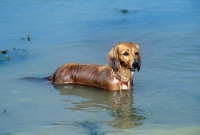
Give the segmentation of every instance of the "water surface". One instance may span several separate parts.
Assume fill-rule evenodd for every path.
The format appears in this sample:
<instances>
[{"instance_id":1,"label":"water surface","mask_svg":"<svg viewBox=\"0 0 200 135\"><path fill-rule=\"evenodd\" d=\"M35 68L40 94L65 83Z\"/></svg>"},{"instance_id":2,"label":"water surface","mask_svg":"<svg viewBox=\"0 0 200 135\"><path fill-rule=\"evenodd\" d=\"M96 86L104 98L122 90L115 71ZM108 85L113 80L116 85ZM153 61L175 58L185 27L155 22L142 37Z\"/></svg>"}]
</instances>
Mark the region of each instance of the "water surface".
<instances>
[{"instance_id":1,"label":"water surface","mask_svg":"<svg viewBox=\"0 0 200 135\"><path fill-rule=\"evenodd\" d=\"M66 0L19 1L3 0L0 3L0 50L8 50L8 54L0 54L0 59L5 59L9 57L9 61L6 60L0 61L0 134L18 135L53 134L72 134L101 135L122 134L175 135L179 134L184 135L192 134L196 135L200 134L200 60L200 2L197 0L184 0L162 1L155 0L147 1L143 0L137 1L126 0L122 1L105 0L99 1L86 0L86 1ZM106 57L108 51L112 48L114 44L122 41L129 41L139 44L142 57L142 64L140 72L134 73L134 84L133 91L112 92L96 88L76 85L60 86L54 86L41 79L30 81L19 80L19 78L31 76L40 78L45 77L53 73L58 67L67 62L107 64ZM127 13L120 12L121 9L128 9ZM28 34L31 37L29 42L27 38Z\"/></svg>"}]
</instances>

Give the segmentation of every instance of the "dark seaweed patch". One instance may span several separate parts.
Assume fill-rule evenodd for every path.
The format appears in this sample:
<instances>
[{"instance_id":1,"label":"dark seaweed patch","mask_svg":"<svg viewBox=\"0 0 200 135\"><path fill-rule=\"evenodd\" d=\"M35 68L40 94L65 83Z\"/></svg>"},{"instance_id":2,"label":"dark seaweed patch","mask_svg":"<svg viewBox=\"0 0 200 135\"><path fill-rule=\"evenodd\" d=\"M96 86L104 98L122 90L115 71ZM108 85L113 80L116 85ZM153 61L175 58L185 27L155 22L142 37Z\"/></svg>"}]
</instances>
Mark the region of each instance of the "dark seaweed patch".
<instances>
[{"instance_id":1,"label":"dark seaweed patch","mask_svg":"<svg viewBox=\"0 0 200 135\"><path fill-rule=\"evenodd\" d=\"M30 35L28 33L27 38L27 40L30 41Z\"/></svg>"},{"instance_id":2,"label":"dark seaweed patch","mask_svg":"<svg viewBox=\"0 0 200 135\"><path fill-rule=\"evenodd\" d=\"M75 121L75 124L80 126L87 130L89 135L103 135L107 133L105 132L100 132L99 125L98 127L97 121L91 122L92 121L87 121L79 122Z\"/></svg>"},{"instance_id":3,"label":"dark seaweed patch","mask_svg":"<svg viewBox=\"0 0 200 135\"><path fill-rule=\"evenodd\" d=\"M26 38L29 42L30 40L30 34L27 34ZM25 37L21 37L22 40L25 40Z\"/></svg>"},{"instance_id":4,"label":"dark seaweed patch","mask_svg":"<svg viewBox=\"0 0 200 135\"><path fill-rule=\"evenodd\" d=\"M7 54L8 52L8 50L4 50L0 51L1 54Z\"/></svg>"},{"instance_id":5,"label":"dark seaweed patch","mask_svg":"<svg viewBox=\"0 0 200 135\"><path fill-rule=\"evenodd\" d=\"M120 12L123 13L128 13L128 10L126 9L121 9Z\"/></svg>"},{"instance_id":6,"label":"dark seaweed patch","mask_svg":"<svg viewBox=\"0 0 200 135\"><path fill-rule=\"evenodd\" d=\"M9 61L10 59L9 53L11 53L9 52L13 53L12 51L4 50L0 50L0 61L7 61L5 60ZM21 51L25 52L27 50L23 49L19 49L14 47L13 48L14 53L16 51L18 52Z\"/></svg>"},{"instance_id":7,"label":"dark seaweed patch","mask_svg":"<svg viewBox=\"0 0 200 135\"><path fill-rule=\"evenodd\" d=\"M0 61L9 60L10 59L9 55L7 55L9 51L7 50L2 50L1 52L0 50L0 54L4 55L2 56L4 57L0 58ZM7 56L4 56L5 55Z\"/></svg>"}]
</instances>

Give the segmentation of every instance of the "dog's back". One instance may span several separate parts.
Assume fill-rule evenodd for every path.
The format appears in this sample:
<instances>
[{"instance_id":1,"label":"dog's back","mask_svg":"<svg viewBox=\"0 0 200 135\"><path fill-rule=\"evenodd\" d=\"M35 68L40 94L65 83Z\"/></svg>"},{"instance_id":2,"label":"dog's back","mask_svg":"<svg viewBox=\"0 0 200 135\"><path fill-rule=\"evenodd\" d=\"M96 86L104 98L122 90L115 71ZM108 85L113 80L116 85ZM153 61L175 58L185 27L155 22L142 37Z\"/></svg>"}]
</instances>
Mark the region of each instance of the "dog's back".
<instances>
[{"instance_id":1,"label":"dog's back","mask_svg":"<svg viewBox=\"0 0 200 135\"><path fill-rule=\"evenodd\" d=\"M108 88L108 84L111 76L108 74L110 74L112 70L109 66L105 66L88 64L80 64L68 63L58 68L55 72L55 73L48 77L48 80L55 84L79 84L91 86L99 87L107 89Z\"/></svg>"}]
</instances>

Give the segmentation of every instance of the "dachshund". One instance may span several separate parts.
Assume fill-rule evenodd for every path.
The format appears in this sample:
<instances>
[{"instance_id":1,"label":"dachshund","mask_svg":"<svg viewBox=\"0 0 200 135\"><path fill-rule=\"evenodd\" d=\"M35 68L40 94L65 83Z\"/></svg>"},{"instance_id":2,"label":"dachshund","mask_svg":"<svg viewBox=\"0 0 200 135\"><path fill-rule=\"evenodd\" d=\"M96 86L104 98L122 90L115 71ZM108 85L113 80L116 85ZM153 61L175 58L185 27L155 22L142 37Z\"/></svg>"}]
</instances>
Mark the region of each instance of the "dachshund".
<instances>
[{"instance_id":1,"label":"dachshund","mask_svg":"<svg viewBox=\"0 0 200 135\"><path fill-rule=\"evenodd\" d=\"M47 79L52 83L56 85L59 84L77 84L91 86L109 90L117 91L118 90L131 90L133 85L133 81L132 76L136 69L139 72L141 65L141 60L139 48L139 45L129 42L121 42L117 44L116 44L109 52L107 56L108 65L104 65L84 64L79 64L71 63L65 64L58 68L53 74L46 78Z\"/></svg>"}]
</instances>

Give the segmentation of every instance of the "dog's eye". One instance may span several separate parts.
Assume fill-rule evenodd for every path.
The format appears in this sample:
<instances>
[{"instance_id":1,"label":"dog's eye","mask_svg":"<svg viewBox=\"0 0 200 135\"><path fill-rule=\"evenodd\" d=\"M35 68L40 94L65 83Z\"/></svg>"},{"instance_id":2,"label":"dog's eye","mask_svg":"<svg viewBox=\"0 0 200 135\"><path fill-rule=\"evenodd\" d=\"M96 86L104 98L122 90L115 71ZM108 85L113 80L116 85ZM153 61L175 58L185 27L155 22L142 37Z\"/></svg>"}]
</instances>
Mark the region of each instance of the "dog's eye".
<instances>
[{"instance_id":1,"label":"dog's eye","mask_svg":"<svg viewBox=\"0 0 200 135\"><path fill-rule=\"evenodd\" d=\"M124 56L128 56L129 54L130 53L127 52L123 53Z\"/></svg>"},{"instance_id":2,"label":"dog's eye","mask_svg":"<svg viewBox=\"0 0 200 135\"><path fill-rule=\"evenodd\" d=\"M135 52L135 55L138 55L138 52Z\"/></svg>"}]
</instances>

